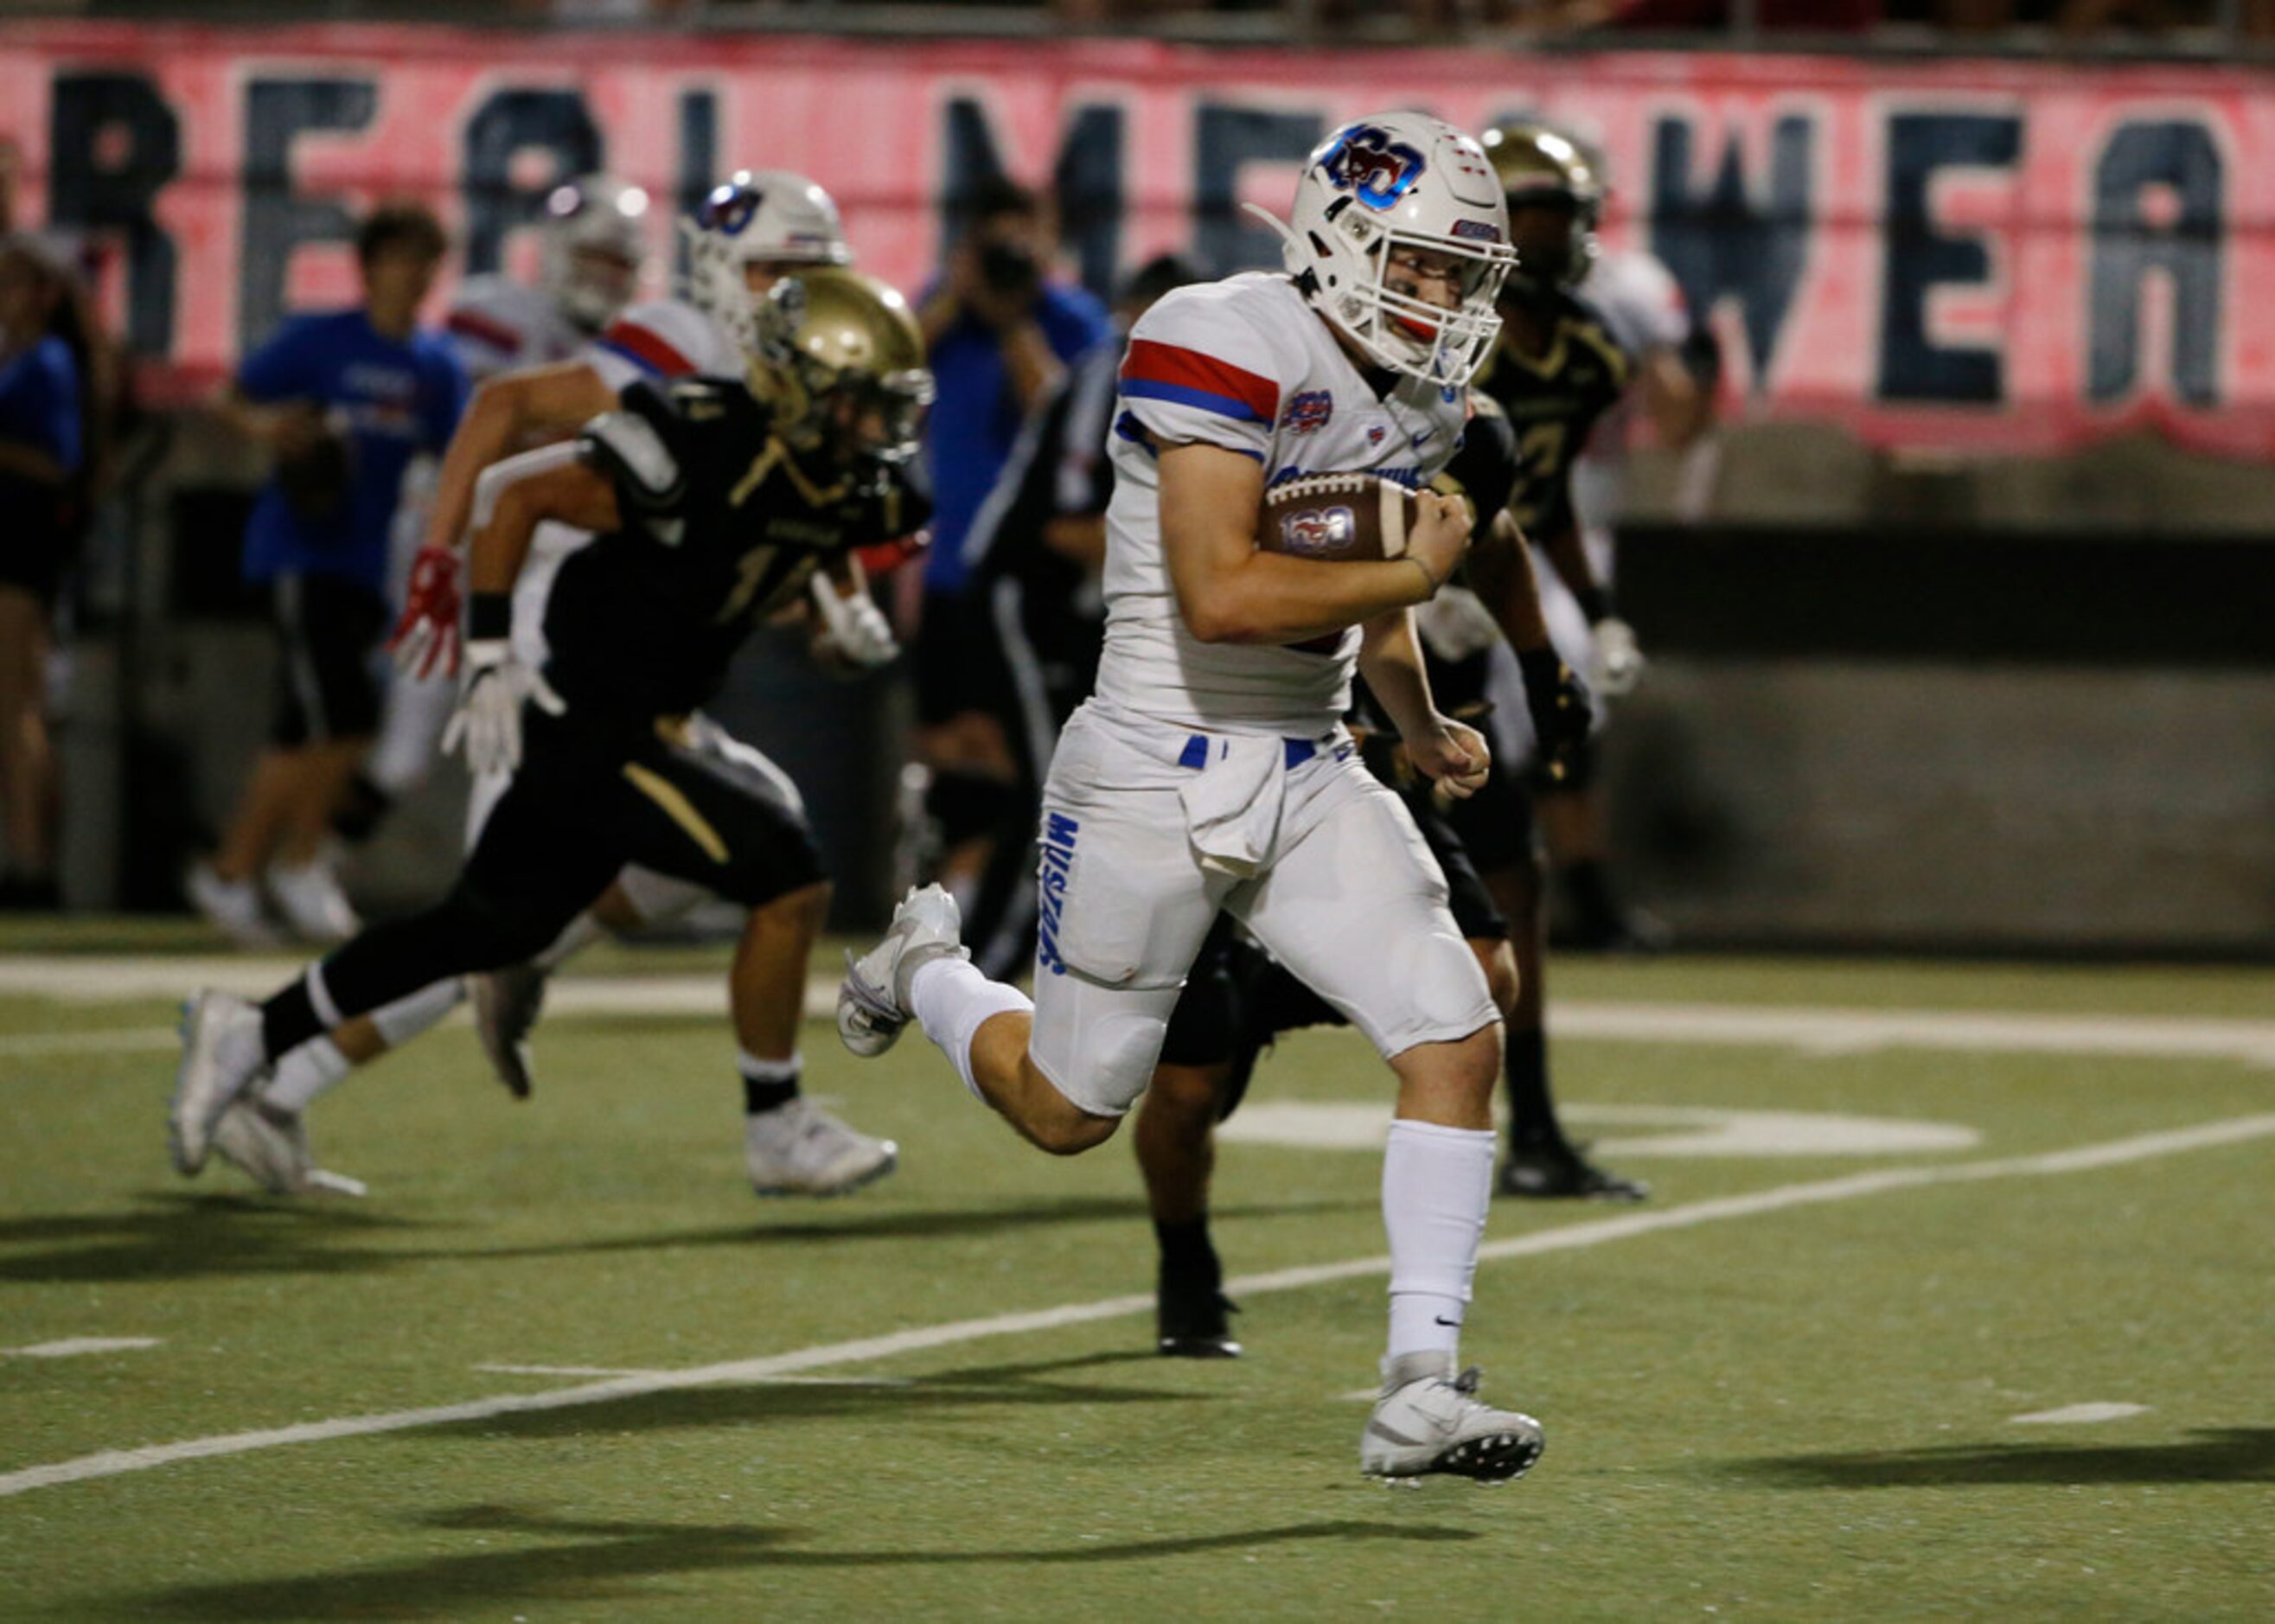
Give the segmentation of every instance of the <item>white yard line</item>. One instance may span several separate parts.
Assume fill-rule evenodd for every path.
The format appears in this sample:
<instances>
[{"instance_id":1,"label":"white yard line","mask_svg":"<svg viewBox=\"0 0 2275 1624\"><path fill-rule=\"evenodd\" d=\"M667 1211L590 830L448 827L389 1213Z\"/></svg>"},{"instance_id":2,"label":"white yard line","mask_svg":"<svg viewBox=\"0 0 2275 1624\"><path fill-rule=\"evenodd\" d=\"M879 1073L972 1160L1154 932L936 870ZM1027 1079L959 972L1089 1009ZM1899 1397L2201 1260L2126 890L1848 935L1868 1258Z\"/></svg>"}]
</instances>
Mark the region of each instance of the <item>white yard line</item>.
<instances>
[{"instance_id":1,"label":"white yard line","mask_svg":"<svg viewBox=\"0 0 2275 1624\"><path fill-rule=\"evenodd\" d=\"M1550 1008L1551 1030L1562 1039L1785 1047L1832 1055L1901 1047L1952 1051L2231 1060L2275 1069L2275 1020L1765 1006L1557 1000ZM210 986L247 996L266 995L295 974L299 962L242 957L106 957L0 956L0 996L34 996L82 1003L180 996L194 987ZM724 973L652 975L556 977L548 997L548 1017L725 1016ZM170 1050L177 1041L168 1027L141 1026L110 1031L28 1033L0 1038L0 1059L20 1055ZM805 1015L827 1019L835 1012L835 978L818 976L806 983Z\"/></svg>"},{"instance_id":2,"label":"white yard line","mask_svg":"<svg viewBox=\"0 0 2275 1624\"><path fill-rule=\"evenodd\" d=\"M49 1359L145 1348L160 1345L160 1339L143 1337L79 1337L8 1348L0 1348L0 1356Z\"/></svg>"},{"instance_id":3,"label":"white yard line","mask_svg":"<svg viewBox=\"0 0 2275 1624\"><path fill-rule=\"evenodd\" d=\"M1085 1303L941 1324L749 1359L611 1379L539 1393L498 1395L449 1405L327 1420L97 1454L0 1475L0 1497L206 1458L526 1413L583 1407L699 1386L755 1382L991 1338L1041 1332L1153 1311L1152 1294L1133 1294ZM2088 1171L2275 1136L2275 1113L2221 1121L2033 1156L1879 1171L1572 1225L1488 1243L1480 1250L1481 1262L1569 1250L1728 1220L1928 1186ZM1224 1284L1231 1295L1251 1296L1387 1273L1387 1258L1372 1257L1238 1277Z\"/></svg>"},{"instance_id":4,"label":"white yard line","mask_svg":"<svg viewBox=\"0 0 2275 1624\"><path fill-rule=\"evenodd\" d=\"M2128 1418L2149 1412L2150 1407L2136 1403L2116 1401L2093 1401L2075 1404L2058 1409L2015 1416L2008 1418L2008 1424L2092 1424Z\"/></svg>"}]
</instances>

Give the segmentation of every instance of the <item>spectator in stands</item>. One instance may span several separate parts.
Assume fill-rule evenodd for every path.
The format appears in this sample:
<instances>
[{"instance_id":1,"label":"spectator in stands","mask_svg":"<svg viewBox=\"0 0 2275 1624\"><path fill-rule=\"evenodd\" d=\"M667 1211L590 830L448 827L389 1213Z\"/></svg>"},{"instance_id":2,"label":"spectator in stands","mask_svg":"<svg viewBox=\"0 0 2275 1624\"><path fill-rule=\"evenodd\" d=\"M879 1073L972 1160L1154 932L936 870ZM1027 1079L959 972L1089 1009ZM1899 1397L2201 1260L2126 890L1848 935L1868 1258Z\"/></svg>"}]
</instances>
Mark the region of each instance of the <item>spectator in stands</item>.
<instances>
[{"instance_id":1,"label":"spectator in stands","mask_svg":"<svg viewBox=\"0 0 2275 1624\"><path fill-rule=\"evenodd\" d=\"M922 299L918 313L938 390L926 433L936 508L913 656L918 726L913 742L916 757L933 774L926 807L944 850L940 880L967 902L998 838L1021 839L1032 808L1022 801L1007 721L1014 700L985 597L969 591L964 539L1007 462L1027 417L1059 382L1066 365L1112 335L1107 312L1090 293L1048 274L1055 244L1041 200L1024 186L996 178L974 196L940 278Z\"/></svg>"},{"instance_id":2,"label":"spectator in stands","mask_svg":"<svg viewBox=\"0 0 2275 1624\"><path fill-rule=\"evenodd\" d=\"M192 866L185 887L198 910L240 942L271 939L259 881L296 932L313 940L345 940L359 928L328 861L327 823L374 731L381 701L374 656L390 620L384 594L390 528L406 466L419 450L442 451L450 439L468 390L464 373L443 336L417 325L448 243L439 222L421 207L382 207L362 224L356 244L364 300L346 309L294 316L245 362L215 405L223 419L276 454L276 472L261 494L247 529L243 570L247 582L270 593L281 642L278 701L271 737L215 857Z\"/></svg>"},{"instance_id":3,"label":"spectator in stands","mask_svg":"<svg viewBox=\"0 0 2275 1624\"><path fill-rule=\"evenodd\" d=\"M85 526L94 406L92 354L69 270L34 238L19 234L0 238L0 513L7 516L0 529L0 806L4 806L6 867L0 871L0 909L51 910L59 902L57 875L57 782L46 726L46 676L53 634L53 610L65 566Z\"/></svg>"}]
</instances>

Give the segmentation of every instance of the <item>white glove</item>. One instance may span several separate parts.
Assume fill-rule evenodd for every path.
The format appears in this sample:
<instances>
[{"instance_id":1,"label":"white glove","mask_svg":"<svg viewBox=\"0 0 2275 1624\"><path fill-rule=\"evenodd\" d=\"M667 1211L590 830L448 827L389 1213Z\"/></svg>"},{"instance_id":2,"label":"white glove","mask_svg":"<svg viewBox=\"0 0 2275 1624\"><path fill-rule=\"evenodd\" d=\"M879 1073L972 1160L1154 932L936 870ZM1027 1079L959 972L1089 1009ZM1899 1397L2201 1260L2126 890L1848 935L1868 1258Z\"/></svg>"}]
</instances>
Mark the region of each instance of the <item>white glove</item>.
<instances>
[{"instance_id":1,"label":"white glove","mask_svg":"<svg viewBox=\"0 0 2275 1624\"><path fill-rule=\"evenodd\" d=\"M1432 600L1416 607L1414 613L1417 633L1429 652L1449 662L1459 661L1490 647L1502 637L1500 627L1476 593L1463 587L1450 586L1440 589Z\"/></svg>"},{"instance_id":2,"label":"white glove","mask_svg":"<svg viewBox=\"0 0 2275 1624\"><path fill-rule=\"evenodd\" d=\"M1600 620L1591 628L1594 646L1594 658L1589 684L1600 695L1615 698L1632 692L1647 664L1633 630L1626 622L1614 616Z\"/></svg>"},{"instance_id":3,"label":"white glove","mask_svg":"<svg viewBox=\"0 0 2275 1624\"><path fill-rule=\"evenodd\" d=\"M820 615L828 641L836 656L856 670L869 670L886 664L899 654L900 647L886 616L865 591L842 596L825 571L817 571L811 578L809 588Z\"/></svg>"},{"instance_id":4,"label":"white glove","mask_svg":"<svg viewBox=\"0 0 2275 1624\"><path fill-rule=\"evenodd\" d=\"M441 748L447 755L464 739L466 764L474 774L514 773L522 758L522 705L526 699L553 716L563 714L566 704L548 685L540 671L516 658L508 639L489 639L467 642L465 650L465 668L459 703L443 734Z\"/></svg>"}]
</instances>

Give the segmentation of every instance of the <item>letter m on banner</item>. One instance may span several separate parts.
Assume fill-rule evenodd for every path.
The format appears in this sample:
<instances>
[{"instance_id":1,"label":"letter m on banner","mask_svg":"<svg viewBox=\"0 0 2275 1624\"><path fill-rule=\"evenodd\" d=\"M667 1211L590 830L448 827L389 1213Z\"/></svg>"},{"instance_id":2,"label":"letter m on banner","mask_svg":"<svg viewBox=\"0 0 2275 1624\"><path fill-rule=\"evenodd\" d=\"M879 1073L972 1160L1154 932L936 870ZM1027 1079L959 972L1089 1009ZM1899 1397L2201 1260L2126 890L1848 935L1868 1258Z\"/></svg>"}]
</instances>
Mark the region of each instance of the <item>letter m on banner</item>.
<instances>
[{"instance_id":1,"label":"letter m on banner","mask_svg":"<svg viewBox=\"0 0 2275 1624\"><path fill-rule=\"evenodd\" d=\"M1811 223L1811 179L1816 122L1805 114L1777 117L1770 131L1766 176L1749 180L1741 132L1731 128L1711 178L1697 173L1702 123L1682 116L1660 117L1653 127L1651 193L1651 246L1676 278L1692 313L1702 322L1726 299L1735 300L1741 312L1751 375L1758 390L1768 372L1805 268Z\"/></svg>"},{"instance_id":2,"label":"letter m on banner","mask_svg":"<svg viewBox=\"0 0 2275 1624\"><path fill-rule=\"evenodd\" d=\"M1115 104L1068 106L1049 176L1062 239L1075 251L1082 283L1103 298L1111 298L1117 272L1123 193L1124 109ZM982 92L975 90L950 97L945 107L941 198L947 240L961 229L971 198L987 179L1011 175Z\"/></svg>"}]
</instances>

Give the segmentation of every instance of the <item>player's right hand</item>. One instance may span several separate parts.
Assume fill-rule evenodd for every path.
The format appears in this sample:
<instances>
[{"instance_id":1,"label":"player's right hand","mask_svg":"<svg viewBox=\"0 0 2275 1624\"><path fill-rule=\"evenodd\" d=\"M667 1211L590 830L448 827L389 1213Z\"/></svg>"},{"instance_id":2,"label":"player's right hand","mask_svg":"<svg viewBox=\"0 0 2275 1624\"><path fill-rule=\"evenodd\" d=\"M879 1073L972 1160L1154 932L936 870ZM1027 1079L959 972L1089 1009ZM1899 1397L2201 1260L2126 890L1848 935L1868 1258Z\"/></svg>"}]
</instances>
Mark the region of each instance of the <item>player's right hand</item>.
<instances>
[{"instance_id":1,"label":"player's right hand","mask_svg":"<svg viewBox=\"0 0 2275 1624\"><path fill-rule=\"evenodd\" d=\"M1421 735L1402 739L1410 760L1419 772L1434 782L1439 796L1447 800L1465 799L1485 785L1491 769L1491 750L1482 733L1461 722L1440 714Z\"/></svg>"},{"instance_id":2,"label":"player's right hand","mask_svg":"<svg viewBox=\"0 0 2275 1624\"><path fill-rule=\"evenodd\" d=\"M470 642L465 648L466 669L459 703L444 732L441 746L446 755L464 742L466 764L474 774L513 773L520 764L523 750L521 712L525 699L555 717L564 714L566 706L537 669L517 659L507 639L487 639Z\"/></svg>"},{"instance_id":3,"label":"player's right hand","mask_svg":"<svg viewBox=\"0 0 2275 1624\"><path fill-rule=\"evenodd\" d=\"M1434 582L1442 586L1460 563L1470 542L1470 516L1467 503L1459 497L1426 490L1417 493L1417 511L1407 535L1406 555L1420 563Z\"/></svg>"},{"instance_id":4,"label":"player's right hand","mask_svg":"<svg viewBox=\"0 0 2275 1624\"><path fill-rule=\"evenodd\" d=\"M453 550L428 544L416 555L408 580L404 610L386 645L404 674L423 679L438 669L447 676L457 672L461 642L462 595L459 585L460 561Z\"/></svg>"}]
</instances>

